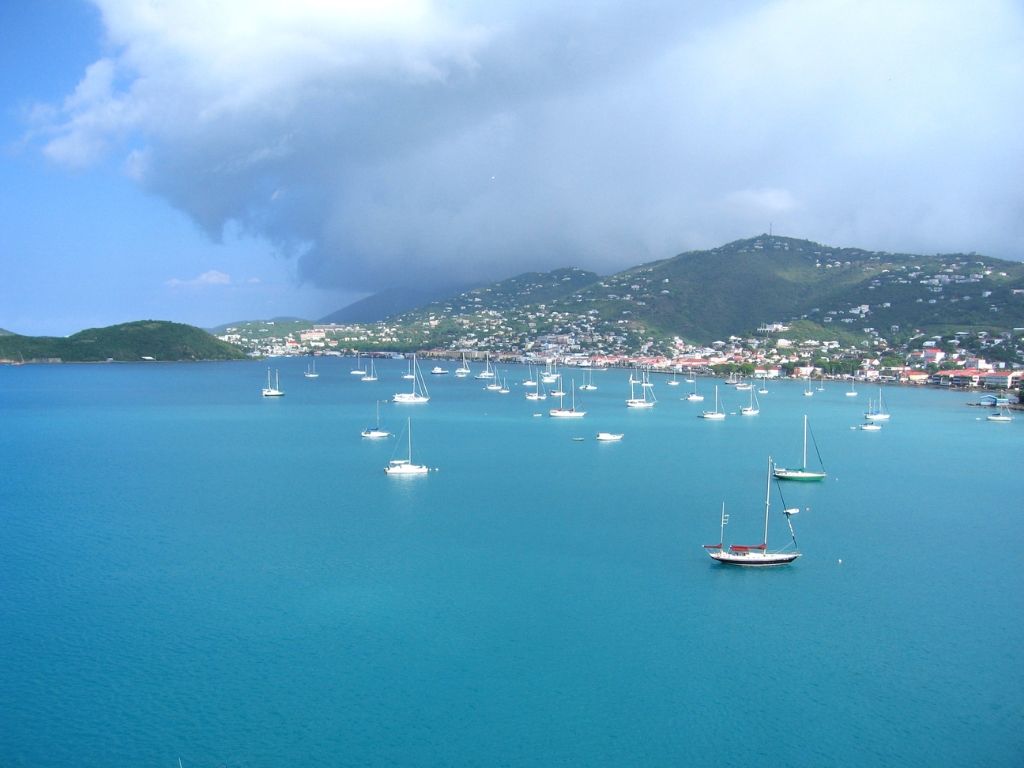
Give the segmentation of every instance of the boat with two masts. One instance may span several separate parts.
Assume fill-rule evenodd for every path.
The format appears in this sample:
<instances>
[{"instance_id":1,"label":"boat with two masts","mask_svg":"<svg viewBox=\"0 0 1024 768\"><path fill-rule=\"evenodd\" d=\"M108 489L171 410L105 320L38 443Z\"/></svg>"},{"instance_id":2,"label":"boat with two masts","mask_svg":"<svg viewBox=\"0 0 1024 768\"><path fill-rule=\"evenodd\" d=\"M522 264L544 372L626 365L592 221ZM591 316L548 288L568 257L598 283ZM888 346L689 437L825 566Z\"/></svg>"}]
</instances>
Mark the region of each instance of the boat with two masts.
<instances>
[{"instance_id":1,"label":"boat with two masts","mask_svg":"<svg viewBox=\"0 0 1024 768\"><path fill-rule=\"evenodd\" d=\"M410 392L404 393L396 393L393 397L393 402L397 404L419 404L429 402L429 394L426 385L414 354L411 361L410 368L412 375L412 388Z\"/></svg>"}]
</instances>

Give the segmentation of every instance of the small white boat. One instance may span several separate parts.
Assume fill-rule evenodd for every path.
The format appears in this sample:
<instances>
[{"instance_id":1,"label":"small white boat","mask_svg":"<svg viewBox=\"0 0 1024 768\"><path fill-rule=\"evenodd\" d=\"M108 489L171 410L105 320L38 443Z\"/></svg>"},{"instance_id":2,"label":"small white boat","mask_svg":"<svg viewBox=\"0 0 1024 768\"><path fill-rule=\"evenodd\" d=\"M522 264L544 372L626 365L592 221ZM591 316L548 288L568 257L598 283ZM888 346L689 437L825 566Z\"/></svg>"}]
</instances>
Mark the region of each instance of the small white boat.
<instances>
[{"instance_id":1,"label":"small white boat","mask_svg":"<svg viewBox=\"0 0 1024 768\"><path fill-rule=\"evenodd\" d=\"M626 402L627 407L634 408L654 408L656 401L652 387L649 381L649 374L645 371L642 375L641 379L635 380L631 375L630 382L631 393L630 398ZM636 397L634 388L637 383L641 384L641 397Z\"/></svg>"},{"instance_id":2,"label":"small white boat","mask_svg":"<svg viewBox=\"0 0 1024 768\"><path fill-rule=\"evenodd\" d=\"M307 367L304 377L312 379L318 378L319 376L315 369L315 357Z\"/></svg>"},{"instance_id":3,"label":"small white boat","mask_svg":"<svg viewBox=\"0 0 1024 768\"><path fill-rule=\"evenodd\" d=\"M361 437L371 439L389 438L391 433L381 428L380 423L380 401L378 400L376 404L376 415L377 413L376 424L374 427L369 427L361 432Z\"/></svg>"},{"instance_id":4,"label":"small white boat","mask_svg":"<svg viewBox=\"0 0 1024 768\"><path fill-rule=\"evenodd\" d=\"M886 421L890 420L890 415L885 408L883 400L881 387L879 387L879 395L877 403L869 400L869 407L864 416L867 421Z\"/></svg>"},{"instance_id":5,"label":"small white boat","mask_svg":"<svg viewBox=\"0 0 1024 768\"><path fill-rule=\"evenodd\" d=\"M411 392L405 393L396 393L393 397L393 402L397 404L421 404L429 401L429 395L424 381L416 360L416 355L414 354L411 361L412 381L412 388Z\"/></svg>"},{"instance_id":6,"label":"small white boat","mask_svg":"<svg viewBox=\"0 0 1024 768\"><path fill-rule=\"evenodd\" d=\"M446 375L450 372L448 370L440 366L436 366L431 369L431 375Z\"/></svg>"},{"instance_id":7,"label":"small white boat","mask_svg":"<svg viewBox=\"0 0 1024 768\"><path fill-rule=\"evenodd\" d=\"M593 384L592 370L587 370L587 376L584 381L584 383L578 388L582 391L593 391L597 390L597 386Z\"/></svg>"},{"instance_id":8,"label":"small white boat","mask_svg":"<svg viewBox=\"0 0 1024 768\"><path fill-rule=\"evenodd\" d=\"M685 399L690 402L701 402L705 399L703 395L698 394L695 379L691 379L690 382L693 383L693 391Z\"/></svg>"},{"instance_id":9,"label":"small white boat","mask_svg":"<svg viewBox=\"0 0 1024 768\"><path fill-rule=\"evenodd\" d=\"M393 476L411 476L428 474L429 470L428 466L415 464L412 460L411 441L411 418L407 422L408 446L407 458L403 459L392 459L384 470L386 474Z\"/></svg>"},{"instance_id":10,"label":"small white boat","mask_svg":"<svg viewBox=\"0 0 1024 768\"><path fill-rule=\"evenodd\" d=\"M811 389L809 376L806 380L806 387L803 393L803 397L811 397L814 395L814 391Z\"/></svg>"},{"instance_id":11,"label":"small white boat","mask_svg":"<svg viewBox=\"0 0 1024 768\"><path fill-rule=\"evenodd\" d=\"M773 475L780 480L787 480L807 482L821 481L827 476L815 441L814 443L819 462L822 468L820 472L807 469L807 439L809 430L807 417L805 413L803 425L803 442L802 463L799 468L788 468L775 466ZM811 436L813 441L813 433Z\"/></svg>"},{"instance_id":12,"label":"small white boat","mask_svg":"<svg viewBox=\"0 0 1024 768\"><path fill-rule=\"evenodd\" d=\"M499 394L509 394L510 390L507 383L507 376L505 376L499 389L497 390Z\"/></svg>"},{"instance_id":13,"label":"small white boat","mask_svg":"<svg viewBox=\"0 0 1024 768\"><path fill-rule=\"evenodd\" d=\"M573 385L571 389L572 393L572 401L571 408L567 409L563 407L564 391L559 397L559 408L554 408L549 410L549 416L556 418L581 418L585 416L586 412L581 410L577 410L575 406L575 386L573 380Z\"/></svg>"},{"instance_id":14,"label":"small white boat","mask_svg":"<svg viewBox=\"0 0 1024 768\"><path fill-rule=\"evenodd\" d=\"M713 411L704 411L699 417L708 420L724 420L726 416L725 412L719 409L718 387L716 384L715 389L715 406Z\"/></svg>"},{"instance_id":15,"label":"small white boat","mask_svg":"<svg viewBox=\"0 0 1024 768\"><path fill-rule=\"evenodd\" d=\"M863 431L880 431L883 427L879 424L871 422L865 422L857 428Z\"/></svg>"},{"instance_id":16,"label":"small white boat","mask_svg":"<svg viewBox=\"0 0 1024 768\"><path fill-rule=\"evenodd\" d=\"M373 358L370 358L370 369L365 375L361 377L360 381L365 382L376 382L378 378Z\"/></svg>"},{"instance_id":17,"label":"small white boat","mask_svg":"<svg viewBox=\"0 0 1024 768\"><path fill-rule=\"evenodd\" d=\"M999 423L1008 423L1013 421L1013 417L1011 414L1007 405L1001 405L997 414L989 414L986 418L987 421Z\"/></svg>"},{"instance_id":18,"label":"small white boat","mask_svg":"<svg viewBox=\"0 0 1024 768\"><path fill-rule=\"evenodd\" d=\"M855 380L851 377L851 386L850 391L846 392L845 395L847 397L856 397L858 394L855 388Z\"/></svg>"},{"instance_id":19,"label":"small white boat","mask_svg":"<svg viewBox=\"0 0 1024 768\"><path fill-rule=\"evenodd\" d=\"M759 415L759 404L754 393L753 388L750 388L750 400L749 405L741 408L741 415L748 416Z\"/></svg>"},{"instance_id":20,"label":"small white boat","mask_svg":"<svg viewBox=\"0 0 1024 768\"><path fill-rule=\"evenodd\" d=\"M284 396L285 393L280 389L279 378L279 370L275 370L275 377L273 385L271 379L271 371L268 366L267 373L267 384L262 390L262 397L277 397Z\"/></svg>"},{"instance_id":21,"label":"small white boat","mask_svg":"<svg viewBox=\"0 0 1024 768\"><path fill-rule=\"evenodd\" d=\"M614 442L622 440L624 434L622 433L599 432L596 436L596 441L607 442Z\"/></svg>"},{"instance_id":22,"label":"small white boat","mask_svg":"<svg viewBox=\"0 0 1024 768\"><path fill-rule=\"evenodd\" d=\"M466 359L465 353L462 353L462 362L460 367L455 370L455 375L460 378L468 376L471 372L471 371L467 364Z\"/></svg>"},{"instance_id":23,"label":"small white boat","mask_svg":"<svg viewBox=\"0 0 1024 768\"><path fill-rule=\"evenodd\" d=\"M676 376L676 372L673 371L672 377L667 383L668 386L680 386Z\"/></svg>"},{"instance_id":24,"label":"small white boat","mask_svg":"<svg viewBox=\"0 0 1024 768\"><path fill-rule=\"evenodd\" d=\"M358 352L357 354L356 367L350 371L351 375L365 376L367 372L364 368L360 366L360 356Z\"/></svg>"},{"instance_id":25,"label":"small white boat","mask_svg":"<svg viewBox=\"0 0 1024 768\"><path fill-rule=\"evenodd\" d=\"M489 353L486 354L485 361L485 369L475 376L476 379L487 380L495 378L495 374L489 361Z\"/></svg>"}]
</instances>

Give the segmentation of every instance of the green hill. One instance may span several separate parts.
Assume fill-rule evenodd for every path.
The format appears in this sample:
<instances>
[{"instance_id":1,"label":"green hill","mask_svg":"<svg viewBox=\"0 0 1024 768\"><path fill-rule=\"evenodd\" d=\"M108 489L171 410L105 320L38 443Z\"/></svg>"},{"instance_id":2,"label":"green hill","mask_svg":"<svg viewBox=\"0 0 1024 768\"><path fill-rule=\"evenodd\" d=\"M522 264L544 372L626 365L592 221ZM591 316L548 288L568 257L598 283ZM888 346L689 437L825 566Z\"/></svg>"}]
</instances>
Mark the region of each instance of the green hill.
<instances>
[{"instance_id":1,"label":"green hill","mask_svg":"<svg viewBox=\"0 0 1024 768\"><path fill-rule=\"evenodd\" d=\"M565 320L542 325L545 333L586 326L596 336L624 335L634 339L680 337L703 344L732 335L751 335L765 323L802 321L802 334L816 327L819 339L863 337L872 329L891 337L908 337L915 329L936 334L949 329L998 332L1024 326L1024 296L1012 292L1024 288L1024 264L970 254L911 255L838 248L798 239L763 235L703 251L693 251L603 277L582 270L564 269L546 273L529 273L454 296L393 318L398 323L418 323L431 318L451 336L452 318L487 318L488 314L501 313L513 328L527 326L526 320L541 315Z\"/></svg>"},{"instance_id":2,"label":"green hill","mask_svg":"<svg viewBox=\"0 0 1024 768\"><path fill-rule=\"evenodd\" d=\"M163 361L243 359L246 355L241 350L216 338L196 327L172 322L147 320L85 330L68 337L34 337L15 335L0 336L0 358L25 361L58 359L65 362L134 361L149 359Z\"/></svg>"}]
</instances>

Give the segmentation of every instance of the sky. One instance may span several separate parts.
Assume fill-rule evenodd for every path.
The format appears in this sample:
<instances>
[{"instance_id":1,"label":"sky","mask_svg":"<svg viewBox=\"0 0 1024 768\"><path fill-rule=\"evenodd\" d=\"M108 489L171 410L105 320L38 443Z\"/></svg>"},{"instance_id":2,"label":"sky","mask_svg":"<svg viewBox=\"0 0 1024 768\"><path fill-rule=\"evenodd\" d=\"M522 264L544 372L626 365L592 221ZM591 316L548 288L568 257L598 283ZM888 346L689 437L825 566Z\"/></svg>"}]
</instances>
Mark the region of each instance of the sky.
<instances>
[{"instance_id":1,"label":"sky","mask_svg":"<svg viewBox=\"0 0 1024 768\"><path fill-rule=\"evenodd\" d=\"M576 266L604 273L768 231L834 245L907 252L973 252L1024 259L1024 4L1017 0L741 0L725 3L679 0L594 0L583 2L373 0L6 0L0 9L0 327L29 335L65 335L87 328L152 317L209 327L237 320L292 316L316 319L385 287L480 283L530 271Z\"/></svg>"}]
</instances>

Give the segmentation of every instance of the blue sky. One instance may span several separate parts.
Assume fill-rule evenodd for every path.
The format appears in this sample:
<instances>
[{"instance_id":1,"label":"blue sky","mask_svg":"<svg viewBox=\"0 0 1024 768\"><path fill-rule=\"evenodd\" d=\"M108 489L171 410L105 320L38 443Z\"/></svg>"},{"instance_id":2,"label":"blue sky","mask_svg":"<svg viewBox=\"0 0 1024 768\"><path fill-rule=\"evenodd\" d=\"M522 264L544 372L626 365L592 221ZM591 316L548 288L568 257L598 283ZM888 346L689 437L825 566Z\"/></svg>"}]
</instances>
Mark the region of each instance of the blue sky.
<instances>
[{"instance_id":1,"label":"blue sky","mask_svg":"<svg viewBox=\"0 0 1024 768\"><path fill-rule=\"evenodd\" d=\"M584 5L489 2L266 0L13 0L0 5L0 117L0 327L24 334L67 334L88 327L147 317L209 326L238 319L293 315L316 319L367 293L395 285L493 280L531 269L579 266L606 272L768 230L837 245L920 252L976 251L1010 259L1024 255L1024 6L1015 1L750 0L727 4L605 0Z\"/></svg>"}]
</instances>

